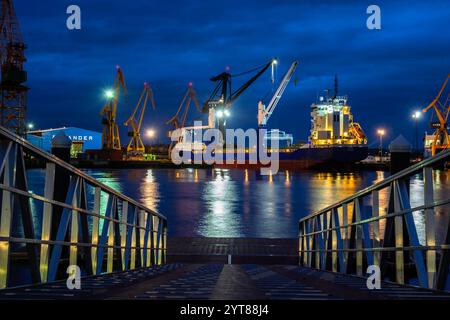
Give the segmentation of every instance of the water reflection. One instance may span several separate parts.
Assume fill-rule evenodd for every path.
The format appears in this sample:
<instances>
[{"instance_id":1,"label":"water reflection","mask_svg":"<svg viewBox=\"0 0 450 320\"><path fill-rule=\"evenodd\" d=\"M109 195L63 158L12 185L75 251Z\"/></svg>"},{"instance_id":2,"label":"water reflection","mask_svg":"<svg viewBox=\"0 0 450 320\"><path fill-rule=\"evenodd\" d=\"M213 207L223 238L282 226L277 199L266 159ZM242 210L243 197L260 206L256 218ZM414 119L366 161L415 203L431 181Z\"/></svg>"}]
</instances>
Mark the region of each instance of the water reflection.
<instances>
[{"instance_id":1,"label":"water reflection","mask_svg":"<svg viewBox=\"0 0 450 320\"><path fill-rule=\"evenodd\" d=\"M93 176L95 179L109 187L119 192L124 193L124 187L123 181L120 176L116 174L117 170L106 171L101 173L95 170L89 170L88 174ZM100 194L100 215L104 216L105 215L109 199L109 195L102 191ZM90 203L90 207L93 208L93 204L95 189L93 188L87 188L90 194L89 199L91 199ZM103 233L103 228L105 221L104 219L99 219L99 234ZM89 228L91 229L92 227L90 224Z\"/></svg>"},{"instance_id":2,"label":"water reflection","mask_svg":"<svg viewBox=\"0 0 450 320\"><path fill-rule=\"evenodd\" d=\"M309 188L306 189L306 196L310 198L309 202L309 212L312 213L350 196L359 190L365 187L369 183L373 181L373 173L368 173L364 176L360 173L327 173L322 172L318 173L313 173L309 180Z\"/></svg>"},{"instance_id":3,"label":"water reflection","mask_svg":"<svg viewBox=\"0 0 450 320\"><path fill-rule=\"evenodd\" d=\"M143 202L145 206L155 211L158 211L158 205L160 201L160 196L158 188L158 183L155 178L152 170L147 170L146 174L140 185L139 190L141 195L140 198Z\"/></svg>"},{"instance_id":4,"label":"water reflection","mask_svg":"<svg viewBox=\"0 0 450 320\"><path fill-rule=\"evenodd\" d=\"M237 189L236 182L231 179L229 170L215 170L213 180L206 183L202 197L207 209L200 221L199 230L200 235L204 236L215 237L225 236L230 237L238 237L243 236L240 220L241 215L236 210L236 204L239 193Z\"/></svg>"},{"instance_id":5,"label":"water reflection","mask_svg":"<svg viewBox=\"0 0 450 320\"><path fill-rule=\"evenodd\" d=\"M175 170L163 169L103 170L88 170L87 173L112 188L142 202L148 207L165 215L169 221L169 235L175 236L252 237L296 237L298 232L298 220L303 217L351 195L357 191L367 187L387 177L386 172L333 173L308 171L300 172L286 171L270 176L261 176L254 170L180 169ZM435 171L434 182L435 188L434 201L444 200L448 196L450 189L450 171ZM448 222L449 204L436 209L437 242L441 243ZM419 174L411 178L412 207L423 204L423 175ZM29 173L29 182L31 190L38 194L43 194L42 170L36 170ZM419 211L413 214L418 227L419 239L423 243L425 234L423 212ZM379 191L380 215L386 214L389 194L388 188ZM107 208L107 195L102 193L101 200L102 213ZM33 204L34 218L38 217L42 210L41 206ZM93 188L88 189L90 207L92 206ZM348 218L351 219L352 205L348 206ZM380 233L383 234L384 224L383 219L380 223ZM363 204L370 205L370 199Z\"/></svg>"}]
</instances>

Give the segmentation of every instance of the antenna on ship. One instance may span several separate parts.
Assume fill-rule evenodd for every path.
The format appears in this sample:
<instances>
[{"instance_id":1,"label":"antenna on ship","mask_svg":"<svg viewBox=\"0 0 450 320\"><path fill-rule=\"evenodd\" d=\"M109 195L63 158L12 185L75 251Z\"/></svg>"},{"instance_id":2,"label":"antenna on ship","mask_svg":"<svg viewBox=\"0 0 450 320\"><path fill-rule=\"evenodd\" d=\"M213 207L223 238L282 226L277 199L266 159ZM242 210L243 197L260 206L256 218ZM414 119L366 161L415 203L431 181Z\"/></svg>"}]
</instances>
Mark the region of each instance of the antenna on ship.
<instances>
[{"instance_id":1,"label":"antenna on ship","mask_svg":"<svg viewBox=\"0 0 450 320\"><path fill-rule=\"evenodd\" d=\"M337 74L335 74L334 81L334 95L333 99L337 99L336 98L338 94L338 79Z\"/></svg>"}]
</instances>

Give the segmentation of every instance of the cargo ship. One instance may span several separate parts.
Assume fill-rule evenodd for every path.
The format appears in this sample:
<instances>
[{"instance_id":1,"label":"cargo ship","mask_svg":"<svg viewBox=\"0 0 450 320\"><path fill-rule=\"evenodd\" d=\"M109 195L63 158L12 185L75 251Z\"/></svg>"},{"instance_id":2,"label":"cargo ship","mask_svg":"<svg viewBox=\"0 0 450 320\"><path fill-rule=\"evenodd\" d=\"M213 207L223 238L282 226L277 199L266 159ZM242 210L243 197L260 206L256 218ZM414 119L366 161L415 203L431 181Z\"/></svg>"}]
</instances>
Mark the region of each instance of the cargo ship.
<instances>
[{"instance_id":1,"label":"cargo ship","mask_svg":"<svg viewBox=\"0 0 450 320\"><path fill-rule=\"evenodd\" d=\"M331 97L326 96L318 97L317 101L311 105L311 128L308 143L298 146L293 146L279 147L278 151L279 155L279 168L289 170L301 169L349 167L353 164L367 158L368 154L367 138L362 128L359 123L355 122L349 105L347 96L339 96L335 95ZM229 168L257 168L263 166L260 164L250 164L249 161L240 164L235 160L234 163L220 164L216 164L216 167ZM251 159L252 152L256 154L256 150L243 150L234 152L236 159L239 152L244 152L246 160ZM271 137L265 137L265 143L269 156L271 150L270 141Z\"/></svg>"}]
</instances>

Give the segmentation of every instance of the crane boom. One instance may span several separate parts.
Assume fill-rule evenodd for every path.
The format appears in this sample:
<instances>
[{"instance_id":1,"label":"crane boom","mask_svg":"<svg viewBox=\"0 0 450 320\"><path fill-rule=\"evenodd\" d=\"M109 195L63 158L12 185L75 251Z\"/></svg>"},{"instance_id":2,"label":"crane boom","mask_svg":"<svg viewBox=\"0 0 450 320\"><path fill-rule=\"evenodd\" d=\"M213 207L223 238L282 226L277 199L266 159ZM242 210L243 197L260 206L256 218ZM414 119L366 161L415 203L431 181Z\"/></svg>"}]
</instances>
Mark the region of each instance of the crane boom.
<instances>
[{"instance_id":1,"label":"crane boom","mask_svg":"<svg viewBox=\"0 0 450 320\"><path fill-rule=\"evenodd\" d=\"M193 87L193 83L189 83L188 87L184 96L175 115L166 122L166 126L172 124L175 130L181 130L182 134L181 136L177 138L177 141L172 140L172 135L173 131L168 131L168 137L171 138L171 143L168 150L169 156L170 158L173 148L178 144L183 144L185 134L189 132L189 130L200 129L199 127L185 127L186 122L189 109L192 101L193 102L198 112L202 112L199 105L196 92ZM201 127L206 129L208 127ZM181 114L181 119L179 118Z\"/></svg>"},{"instance_id":2,"label":"crane boom","mask_svg":"<svg viewBox=\"0 0 450 320\"><path fill-rule=\"evenodd\" d=\"M450 135L448 131L448 123L447 123L450 112L450 105L449 101L450 93L445 100L439 101L447 85L450 78L450 74L448 74L446 79L440 89L437 96L433 100L429 105L422 110L424 113L433 108L437 117L439 122L431 124L433 128L436 128L433 140L431 144L431 155L434 156L438 152L442 150L450 148Z\"/></svg>"},{"instance_id":3,"label":"crane boom","mask_svg":"<svg viewBox=\"0 0 450 320\"><path fill-rule=\"evenodd\" d=\"M264 105L262 101L259 101L258 106L258 126L260 127L266 125L268 121L275 109L285 90L297 67L299 63L298 61L294 61L289 68L272 98L267 107Z\"/></svg>"},{"instance_id":4,"label":"crane boom","mask_svg":"<svg viewBox=\"0 0 450 320\"><path fill-rule=\"evenodd\" d=\"M227 117L229 116L229 109L233 106L232 105L245 90L250 86L271 66L277 63L276 59L272 59L263 65L243 73L234 76L227 72L224 72L210 79L212 81L218 83L210 97L203 105L203 113L209 113L209 119L217 119L218 124L218 128L224 136ZM235 91L231 93L231 78L234 77L243 75L255 71L259 71Z\"/></svg>"},{"instance_id":5,"label":"crane boom","mask_svg":"<svg viewBox=\"0 0 450 320\"><path fill-rule=\"evenodd\" d=\"M276 63L276 60L272 59L255 75L251 78L237 90L233 93L232 92L231 98L228 102L225 107L227 108L231 107L231 105L248 87L253 83L271 66L275 63Z\"/></svg>"},{"instance_id":6,"label":"crane boom","mask_svg":"<svg viewBox=\"0 0 450 320\"><path fill-rule=\"evenodd\" d=\"M145 147L142 140L141 135L141 129L142 123L148 100L150 100L153 110L155 110L155 105L153 97L153 93L148 83L144 82L144 87L142 91L137 104L132 114L124 124L126 126L131 125L131 131L127 133L131 138L129 143L127 146L127 155L134 157L142 157L145 151ZM136 119L136 115L140 109L138 119Z\"/></svg>"},{"instance_id":7,"label":"crane boom","mask_svg":"<svg viewBox=\"0 0 450 320\"><path fill-rule=\"evenodd\" d=\"M111 150L121 150L120 137L118 127L116 120L117 112L117 108L119 96L121 88L125 94L127 94L123 72L119 66L115 66L117 70L112 90L108 90L106 94L109 99L105 106L101 109L100 115L103 116L102 122L103 126L102 139L102 149Z\"/></svg>"}]
</instances>

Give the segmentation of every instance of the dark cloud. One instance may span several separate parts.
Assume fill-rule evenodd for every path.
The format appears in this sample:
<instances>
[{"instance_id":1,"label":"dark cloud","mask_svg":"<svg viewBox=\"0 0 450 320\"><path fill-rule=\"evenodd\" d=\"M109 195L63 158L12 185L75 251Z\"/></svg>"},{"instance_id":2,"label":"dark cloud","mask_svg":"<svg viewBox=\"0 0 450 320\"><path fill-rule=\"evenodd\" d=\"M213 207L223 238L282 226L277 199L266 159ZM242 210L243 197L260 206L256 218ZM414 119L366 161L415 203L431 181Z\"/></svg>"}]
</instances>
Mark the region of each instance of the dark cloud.
<instances>
[{"instance_id":1,"label":"dark cloud","mask_svg":"<svg viewBox=\"0 0 450 320\"><path fill-rule=\"evenodd\" d=\"M446 75L450 71L448 22L450 15L446 1L413 2L409 1L377 1L382 11L382 30L372 31L365 28L367 1L347 1L341 4L334 1L204 1L100 0L94 1L82 0L72 1L60 0L35 2L16 0L15 4L23 35L28 46L26 67L29 72L29 116L40 128L71 125L100 130L99 111L103 103L101 93L113 80L115 64L120 64L124 70L130 95L120 106L120 119L124 120L137 99L143 81L150 81L154 89L157 106L157 112L147 112L146 123L150 126L158 126L161 132L166 128L161 124L175 112L188 82L193 81L201 99L206 99L213 87L208 79L230 65L232 72L239 72L263 63L272 57L279 57L281 62L279 73L283 73L294 58L301 62L297 72L298 86L290 85L269 125L294 133L298 139L305 139L309 129L309 107L321 90L332 87L332 80L335 73L339 74L341 93L348 94L356 117L373 141L376 126L386 126L391 138L400 133L412 138L410 113L415 109L425 104L433 98ZM265 75L240 98L234 107L230 126L249 127L255 125L257 100L271 91L269 76ZM82 9L82 31L68 31L65 27L66 7L75 2ZM234 86L238 86L246 79L236 79ZM422 121L421 129L426 130L426 121Z\"/></svg>"}]
</instances>

